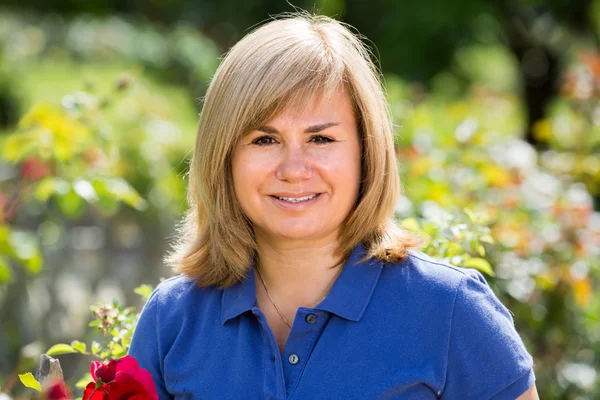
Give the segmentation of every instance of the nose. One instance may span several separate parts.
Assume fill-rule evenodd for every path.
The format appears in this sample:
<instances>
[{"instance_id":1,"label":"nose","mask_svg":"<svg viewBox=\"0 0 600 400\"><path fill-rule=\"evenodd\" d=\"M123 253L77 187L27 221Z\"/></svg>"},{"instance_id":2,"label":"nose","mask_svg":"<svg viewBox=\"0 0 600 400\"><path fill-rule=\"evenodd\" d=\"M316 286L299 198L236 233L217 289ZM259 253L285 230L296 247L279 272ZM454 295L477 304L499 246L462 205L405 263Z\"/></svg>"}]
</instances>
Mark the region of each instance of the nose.
<instances>
[{"instance_id":1,"label":"nose","mask_svg":"<svg viewBox=\"0 0 600 400\"><path fill-rule=\"evenodd\" d=\"M312 169L310 165L310 161L307 152L300 146L289 146L284 152L276 172L277 178L283 181L292 182L296 182L309 179L312 173Z\"/></svg>"}]
</instances>

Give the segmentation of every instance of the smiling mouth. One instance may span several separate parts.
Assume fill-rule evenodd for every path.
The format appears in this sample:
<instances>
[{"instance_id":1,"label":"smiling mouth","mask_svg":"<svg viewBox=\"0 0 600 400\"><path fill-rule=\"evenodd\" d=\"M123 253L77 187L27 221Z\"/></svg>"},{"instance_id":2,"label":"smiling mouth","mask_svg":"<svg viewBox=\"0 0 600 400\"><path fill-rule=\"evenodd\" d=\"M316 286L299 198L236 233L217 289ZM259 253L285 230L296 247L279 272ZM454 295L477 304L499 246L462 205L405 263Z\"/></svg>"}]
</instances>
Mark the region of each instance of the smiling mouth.
<instances>
[{"instance_id":1,"label":"smiling mouth","mask_svg":"<svg viewBox=\"0 0 600 400\"><path fill-rule=\"evenodd\" d=\"M277 199L291 203L300 203L308 201L313 199L319 195L320 194L314 194L310 195L296 198L289 197L271 196Z\"/></svg>"}]
</instances>

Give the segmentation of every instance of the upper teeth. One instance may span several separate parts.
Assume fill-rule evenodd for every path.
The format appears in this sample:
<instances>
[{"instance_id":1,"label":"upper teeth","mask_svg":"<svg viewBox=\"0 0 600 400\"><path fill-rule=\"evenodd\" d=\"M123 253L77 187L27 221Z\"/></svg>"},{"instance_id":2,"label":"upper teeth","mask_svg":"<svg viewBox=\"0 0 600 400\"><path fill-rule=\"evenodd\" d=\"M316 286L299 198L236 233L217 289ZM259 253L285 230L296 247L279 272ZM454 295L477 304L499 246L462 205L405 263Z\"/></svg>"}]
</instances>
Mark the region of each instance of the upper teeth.
<instances>
[{"instance_id":1,"label":"upper teeth","mask_svg":"<svg viewBox=\"0 0 600 400\"><path fill-rule=\"evenodd\" d=\"M298 198L282 197L277 196L279 199L290 202L299 202L309 200L315 197L316 195L317 194L314 194L310 195Z\"/></svg>"}]
</instances>

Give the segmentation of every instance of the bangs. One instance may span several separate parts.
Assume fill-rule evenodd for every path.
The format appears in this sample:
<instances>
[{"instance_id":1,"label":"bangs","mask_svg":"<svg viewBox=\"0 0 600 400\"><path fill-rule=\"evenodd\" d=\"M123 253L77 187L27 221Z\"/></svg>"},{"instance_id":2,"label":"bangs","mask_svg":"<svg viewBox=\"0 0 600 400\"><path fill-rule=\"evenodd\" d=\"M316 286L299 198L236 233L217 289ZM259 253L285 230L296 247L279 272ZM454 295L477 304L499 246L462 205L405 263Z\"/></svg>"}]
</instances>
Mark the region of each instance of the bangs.
<instances>
[{"instance_id":1,"label":"bangs","mask_svg":"<svg viewBox=\"0 0 600 400\"><path fill-rule=\"evenodd\" d=\"M243 109L236 115L240 115L240 137L266 123L284 110L289 111L298 116L305 112L317 98L322 101L327 101L341 84L346 86L346 68L342 60L314 29L299 33L301 26L291 32L295 40L291 41L283 32L281 40L273 39L266 46L263 41L261 47L254 47L256 51L246 59L245 65L238 67L236 81L231 87L242 88L235 96L239 99L238 105ZM253 39L261 42L261 37Z\"/></svg>"},{"instance_id":2,"label":"bangs","mask_svg":"<svg viewBox=\"0 0 600 400\"><path fill-rule=\"evenodd\" d=\"M280 98L272 100L265 94L264 99L270 102L259 114L259 125L263 124L275 117L284 110L291 113L294 117L299 117L309 109L317 99L321 102L327 102L338 88L341 85L346 85L342 71L338 79L328 79L335 75L334 73L321 75L321 74L308 75L304 81L282 94Z\"/></svg>"}]
</instances>

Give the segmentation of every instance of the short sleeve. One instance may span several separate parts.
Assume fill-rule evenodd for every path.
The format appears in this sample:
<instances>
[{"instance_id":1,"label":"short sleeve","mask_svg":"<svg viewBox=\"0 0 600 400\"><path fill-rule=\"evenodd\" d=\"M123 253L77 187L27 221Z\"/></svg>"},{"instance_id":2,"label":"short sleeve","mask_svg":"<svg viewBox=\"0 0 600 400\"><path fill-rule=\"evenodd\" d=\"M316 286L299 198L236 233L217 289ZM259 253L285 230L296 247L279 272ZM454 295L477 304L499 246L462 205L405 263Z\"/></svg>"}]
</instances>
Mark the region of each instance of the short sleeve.
<instances>
[{"instance_id":1,"label":"short sleeve","mask_svg":"<svg viewBox=\"0 0 600 400\"><path fill-rule=\"evenodd\" d=\"M132 340L129 351L129 355L135 358L138 362L139 366L149 371L153 378L157 391L160 400L172 400L173 398L166 389L164 382L162 370L162 362L159 352L159 344L157 318L157 303L156 298L157 292L155 291L151 296L145 305L141 313L133 334Z\"/></svg>"},{"instance_id":2,"label":"short sleeve","mask_svg":"<svg viewBox=\"0 0 600 400\"><path fill-rule=\"evenodd\" d=\"M452 400L456 399L471 400L487 399L500 400L514 400L526 391L535 381L532 359L515 329L513 320L509 312L496 297L481 274L473 270L473 276L468 275L463 278L456 294L449 340L446 379L441 399Z\"/></svg>"}]
</instances>

